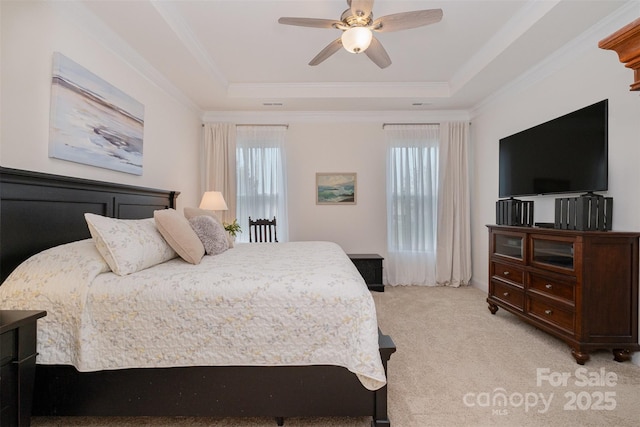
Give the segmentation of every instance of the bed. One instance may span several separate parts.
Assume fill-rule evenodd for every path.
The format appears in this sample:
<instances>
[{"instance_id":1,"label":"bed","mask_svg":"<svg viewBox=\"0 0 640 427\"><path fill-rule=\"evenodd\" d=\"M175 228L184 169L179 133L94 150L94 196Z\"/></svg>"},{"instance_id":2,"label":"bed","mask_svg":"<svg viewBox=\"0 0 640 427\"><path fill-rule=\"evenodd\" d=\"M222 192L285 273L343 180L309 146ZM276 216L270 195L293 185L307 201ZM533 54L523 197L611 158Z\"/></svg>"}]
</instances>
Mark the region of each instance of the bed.
<instances>
[{"instance_id":1,"label":"bed","mask_svg":"<svg viewBox=\"0 0 640 427\"><path fill-rule=\"evenodd\" d=\"M89 285L78 300L92 306L91 321L74 319L78 323L94 325L95 329L83 334L81 349L48 351L43 342L77 342L79 337L63 334L74 328L45 329L60 316L50 312L39 324L39 351L33 409L35 415L166 416L273 416L281 426L286 417L325 416L371 416L373 426L388 426L386 373L388 360L395 349L392 339L370 325L368 338L352 338L354 347L371 347L372 335L376 362L370 363L371 353L336 361L326 357L332 347L344 346L345 337L358 337L340 326L361 317L358 313L344 314L344 321L330 323L342 314L333 312L340 304L327 303L326 295L331 294L353 267L347 257L325 242L306 242L240 245L216 257L205 257L199 265L193 266L176 258L143 271L144 275L163 274L173 279L136 289L138 279L118 277L99 264L99 258L90 252L93 245L84 216L87 212L106 217L125 219L150 218L157 209L174 208L179 193L1 168L0 235L0 268L5 294L16 285L14 277L4 283L8 275L18 267L15 277L24 267L24 261L36 254L44 269L50 268L40 259L88 259L77 264L89 265L89 272L60 277L59 293L74 295L76 283L86 280ZM173 328L174 335L155 337L156 342L169 341L174 347L130 356L125 351L135 345L114 331L158 320L164 311L163 323ZM237 275L247 283L226 290L223 297L201 293L210 292L205 285L194 280L176 296L173 292L186 282L187 270L207 270L212 263L226 277ZM254 312L252 307L264 305L264 294L275 294L277 288L289 288L288 297L279 298L279 306L269 301L270 322L281 322L278 328L264 329L255 337L249 334L251 323L258 318L269 317L263 312ZM241 305L242 325L235 324L234 334L228 334L206 310L215 307L214 313L224 313L225 305ZM273 330L288 327L311 339L296 358L286 359L295 346ZM326 316L321 326L306 327L304 302L308 295L321 310L314 317ZM296 271L283 278L295 252L317 254ZM155 298L154 294L170 295L150 302L158 311L146 318L147 310L129 310L143 305L146 298ZM267 285L253 284L263 292L252 291L250 279L260 275L272 278ZM196 308L184 308L185 295L198 295ZM10 299L5 297L2 308L16 308L19 292ZM342 270L326 275L324 264L341 265ZM203 318L193 326L184 326L184 317ZM265 339L258 351L252 344L258 335ZM100 353L110 356L96 363L91 356ZM120 289L121 293L105 293L105 288ZM200 349L217 350L217 357ZM109 320L118 326L112 330L108 329ZM237 323L238 315L226 315ZM259 260L270 259L266 268ZM357 286L351 292L361 292Z\"/></svg>"}]
</instances>

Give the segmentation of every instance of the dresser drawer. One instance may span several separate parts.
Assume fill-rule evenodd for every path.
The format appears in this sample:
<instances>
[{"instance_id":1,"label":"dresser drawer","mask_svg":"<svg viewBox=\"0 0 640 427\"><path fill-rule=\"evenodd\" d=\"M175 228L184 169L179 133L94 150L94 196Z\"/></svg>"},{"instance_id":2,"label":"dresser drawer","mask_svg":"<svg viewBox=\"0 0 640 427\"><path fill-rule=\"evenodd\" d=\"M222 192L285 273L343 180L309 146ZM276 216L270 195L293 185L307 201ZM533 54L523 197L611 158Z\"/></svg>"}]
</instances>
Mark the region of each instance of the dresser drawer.
<instances>
[{"instance_id":1,"label":"dresser drawer","mask_svg":"<svg viewBox=\"0 0 640 427\"><path fill-rule=\"evenodd\" d=\"M490 295L503 302L520 311L523 311L524 307L524 291L517 287L493 279L491 283Z\"/></svg>"},{"instance_id":2,"label":"dresser drawer","mask_svg":"<svg viewBox=\"0 0 640 427\"><path fill-rule=\"evenodd\" d=\"M524 274L522 269L507 264L503 264L498 262L492 262L493 277L500 278L515 283L520 284L524 284L523 280Z\"/></svg>"},{"instance_id":3,"label":"dresser drawer","mask_svg":"<svg viewBox=\"0 0 640 427\"><path fill-rule=\"evenodd\" d=\"M573 334L575 330L574 315L573 309L569 306L563 305L559 303L552 303L546 299L532 296L527 296L527 311L530 316L538 319L548 324Z\"/></svg>"},{"instance_id":4,"label":"dresser drawer","mask_svg":"<svg viewBox=\"0 0 640 427\"><path fill-rule=\"evenodd\" d=\"M555 298L560 298L565 300L572 305L575 303L575 284L567 281L553 279L535 274L530 274L528 285L528 289Z\"/></svg>"}]
</instances>

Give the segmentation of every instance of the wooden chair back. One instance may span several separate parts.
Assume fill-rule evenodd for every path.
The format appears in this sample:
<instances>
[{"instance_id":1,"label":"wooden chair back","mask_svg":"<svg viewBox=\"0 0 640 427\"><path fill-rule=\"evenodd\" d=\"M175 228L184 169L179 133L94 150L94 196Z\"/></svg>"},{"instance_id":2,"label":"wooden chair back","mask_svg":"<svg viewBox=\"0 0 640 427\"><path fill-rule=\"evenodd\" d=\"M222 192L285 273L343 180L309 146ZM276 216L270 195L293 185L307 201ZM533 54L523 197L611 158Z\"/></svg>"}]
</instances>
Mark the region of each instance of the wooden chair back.
<instances>
[{"instance_id":1,"label":"wooden chair back","mask_svg":"<svg viewBox=\"0 0 640 427\"><path fill-rule=\"evenodd\" d=\"M278 242L277 235L276 219L274 215L273 220L265 219L259 219L253 220L249 216L249 242Z\"/></svg>"}]
</instances>

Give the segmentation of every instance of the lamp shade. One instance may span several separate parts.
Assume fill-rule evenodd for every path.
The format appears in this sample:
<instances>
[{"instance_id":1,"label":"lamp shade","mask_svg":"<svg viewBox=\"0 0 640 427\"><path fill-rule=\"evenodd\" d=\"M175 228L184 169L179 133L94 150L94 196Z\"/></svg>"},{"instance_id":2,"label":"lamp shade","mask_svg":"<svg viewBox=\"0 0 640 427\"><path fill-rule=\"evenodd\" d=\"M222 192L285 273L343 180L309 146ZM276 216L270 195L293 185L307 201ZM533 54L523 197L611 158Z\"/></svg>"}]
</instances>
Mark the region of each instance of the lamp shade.
<instances>
[{"instance_id":1,"label":"lamp shade","mask_svg":"<svg viewBox=\"0 0 640 427\"><path fill-rule=\"evenodd\" d=\"M370 45L373 36L372 31L365 27L352 27L343 32L341 39L343 47L348 51L352 53L357 53L364 52Z\"/></svg>"},{"instance_id":2,"label":"lamp shade","mask_svg":"<svg viewBox=\"0 0 640 427\"><path fill-rule=\"evenodd\" d=\"M228 207L221 192L217 191L206 191L203 196L200 203L199 208L209 210L215 211L219 211L228 210Z\"/></svg>"}]
</instances>

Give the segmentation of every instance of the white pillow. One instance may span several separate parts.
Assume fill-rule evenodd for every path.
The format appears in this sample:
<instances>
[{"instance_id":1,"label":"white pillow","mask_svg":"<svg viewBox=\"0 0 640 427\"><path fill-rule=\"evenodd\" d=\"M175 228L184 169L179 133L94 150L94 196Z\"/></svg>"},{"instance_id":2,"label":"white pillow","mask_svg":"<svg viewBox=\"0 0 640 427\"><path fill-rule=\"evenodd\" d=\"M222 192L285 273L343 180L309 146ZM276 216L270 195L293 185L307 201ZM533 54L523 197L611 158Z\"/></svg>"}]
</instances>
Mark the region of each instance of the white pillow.
<instances>
[{"instance_id":1,"label":"white pillow","mask_svg":"<svg viewBox=\"0 0 640 427\"><path fill-rule=\"evenodd\" d=\"M161 235L156 227L154 219L150 218L137 220L126 220L111 218L85 212L85 218L96 247L110 267L113 272L119 275L127 275L166 261L176 257L176 253Z\"/></svg>"}]
</instances>

